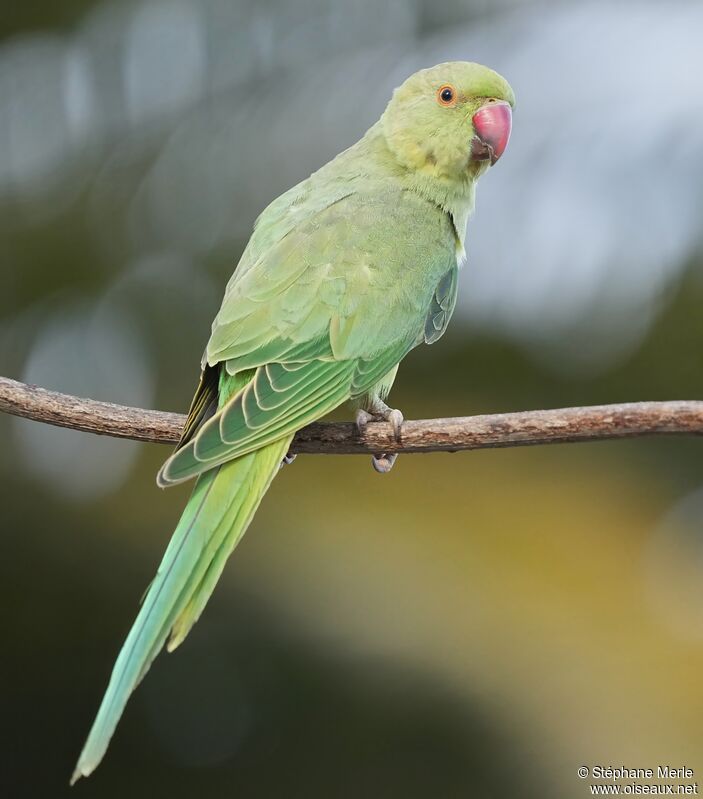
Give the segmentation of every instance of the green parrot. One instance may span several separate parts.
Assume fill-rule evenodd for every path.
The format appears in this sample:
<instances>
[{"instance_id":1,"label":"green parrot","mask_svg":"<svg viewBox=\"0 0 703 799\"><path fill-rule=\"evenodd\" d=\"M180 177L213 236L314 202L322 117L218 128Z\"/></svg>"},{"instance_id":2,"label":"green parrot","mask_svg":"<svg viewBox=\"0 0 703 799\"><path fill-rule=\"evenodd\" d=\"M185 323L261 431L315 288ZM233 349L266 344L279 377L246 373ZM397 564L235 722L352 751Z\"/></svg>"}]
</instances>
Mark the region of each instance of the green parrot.
<instances>
[{"instance_id":1,"label":"green parrot","mask_svg":"<svg viewBox=\"0 0 703 799\"><path fill-rule=\"evenodd\" d=\"M371 419L386 419L401 436L403 415L384 403L402 358L419 343L433 343L443 335L454 309L467 221L474 206L476 181L504 153L510 134L514 91L499 74L477 63L450 62L417 72L396 89L380 120L354 145L274 201L262 213L235 272L229 282L203 358L201 377L179 445L158 473L158 485L167 486L197 477L192 493L114 667L103 700L71 780L89 775L101 761L128 699L164 644L173 652L198 619L228 559L247 528L263 496L283 462L290 462L289 447L296 431L350 400L356 404L359 430ZM372 458L376 470L389 471L396 456L382 453Z\"/></svg>"}]
</instances>

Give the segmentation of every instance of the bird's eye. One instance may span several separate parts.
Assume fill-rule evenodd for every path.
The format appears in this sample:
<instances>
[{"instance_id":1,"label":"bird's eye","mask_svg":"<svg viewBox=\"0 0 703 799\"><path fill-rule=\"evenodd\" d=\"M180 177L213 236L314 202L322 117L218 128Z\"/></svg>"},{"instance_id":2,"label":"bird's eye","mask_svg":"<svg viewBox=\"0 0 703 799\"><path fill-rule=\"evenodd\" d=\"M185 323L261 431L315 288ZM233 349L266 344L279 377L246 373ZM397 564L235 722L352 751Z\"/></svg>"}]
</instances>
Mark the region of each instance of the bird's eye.
<instances>
[{"instance_id":1,"label":"bird's eye","mask_svg":"<svg viewBox=\"0 0 703 799\"><path fill-rule=\"evenodd\" d=\"M450 107L455 105L456 101L456 93L454 87L450 85L444 85L438 89L437 96L438 102L445 107Z\"/></svg>"}]
</instances>

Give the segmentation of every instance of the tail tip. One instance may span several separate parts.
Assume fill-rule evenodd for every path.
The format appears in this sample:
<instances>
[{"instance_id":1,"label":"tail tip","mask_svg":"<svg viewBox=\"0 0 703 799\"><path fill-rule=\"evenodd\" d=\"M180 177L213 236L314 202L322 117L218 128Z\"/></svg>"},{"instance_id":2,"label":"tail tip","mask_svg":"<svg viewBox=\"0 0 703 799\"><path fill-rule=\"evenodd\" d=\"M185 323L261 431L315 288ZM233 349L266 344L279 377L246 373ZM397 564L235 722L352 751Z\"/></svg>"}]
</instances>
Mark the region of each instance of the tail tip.
<instances>
[{"instance_id":1,"label":"tail tip","mask_svg":"<svg viewBox=\"0 0 703 799\"><path fill-rule=\"evenodd\" d=\"M83 756L81 756L72 774L70 781L70 786L75 785L77 781L83 777L89 777L95 769L99 762L85 760Z\"/></svg>"},{"instance_id":2,"label":"tail tip","mask_svg":"<svg viewBox=\"0 0 703 799\"><path fill-rule=\"evenodd\" d=\"M76 783L81 777L86 776L81 768L77 766L72 775L69 783L72 788Z\"/></svg>"}]
</instances>

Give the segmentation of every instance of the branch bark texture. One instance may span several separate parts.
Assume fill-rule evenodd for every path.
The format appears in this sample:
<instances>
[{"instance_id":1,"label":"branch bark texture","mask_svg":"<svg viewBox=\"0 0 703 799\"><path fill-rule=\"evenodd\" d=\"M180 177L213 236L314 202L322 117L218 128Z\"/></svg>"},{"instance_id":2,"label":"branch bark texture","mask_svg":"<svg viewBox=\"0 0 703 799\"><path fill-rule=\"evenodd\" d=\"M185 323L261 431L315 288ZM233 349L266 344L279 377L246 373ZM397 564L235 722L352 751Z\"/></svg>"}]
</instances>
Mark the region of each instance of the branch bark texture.
<instances>
[{"instance_id":1,"label":"branch bark texture","mask_svg":"<svg viewBox=\"0 0 703 799\"><path fill-rule=\"evenodd\" d=\"M352 423L315 423L298 432L291 448L294 453L340 454L452 451L624 438L653 435L703 435L703 400L655 401L460 417L405 421L400 442L394 440L390 426L386 422L370 423L361 437ZM149 442L173 444L178 441L185 419L184 415L160 411L140 409L68 395L0 377L0 411L41 422L96 434Z\"/></svg>"}]
</instances>

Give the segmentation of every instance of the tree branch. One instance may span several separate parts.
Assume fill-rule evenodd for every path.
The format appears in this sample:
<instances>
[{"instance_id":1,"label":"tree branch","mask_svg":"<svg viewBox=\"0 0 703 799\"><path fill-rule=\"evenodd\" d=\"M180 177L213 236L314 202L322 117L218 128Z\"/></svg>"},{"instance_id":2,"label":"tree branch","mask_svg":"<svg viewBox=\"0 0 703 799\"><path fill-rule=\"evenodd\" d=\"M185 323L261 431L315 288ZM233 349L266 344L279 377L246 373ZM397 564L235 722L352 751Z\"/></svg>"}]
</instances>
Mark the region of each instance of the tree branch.
<instances>
[{"instance_id":1,"label":"tree branch","mask_svg":"<svg viewBox=\"0 0 703 799\"><path fill-rule=\"evenodd\" d=\"M292 448L297 453L349 454L370 453L451 451L623 438L650 435L703 434L703 401L667 401L663 402L644 402L426 420L409 420L404 423L400 443L393 439L390 425L383 422L369 424L362 438L352 423L315 423L297 432ZM98 434L150 442L173 444L178 441L185 419L181 414L139 409L62 394L0 377L0 411L45 423Z\"/></svg>"}]
</instances>

